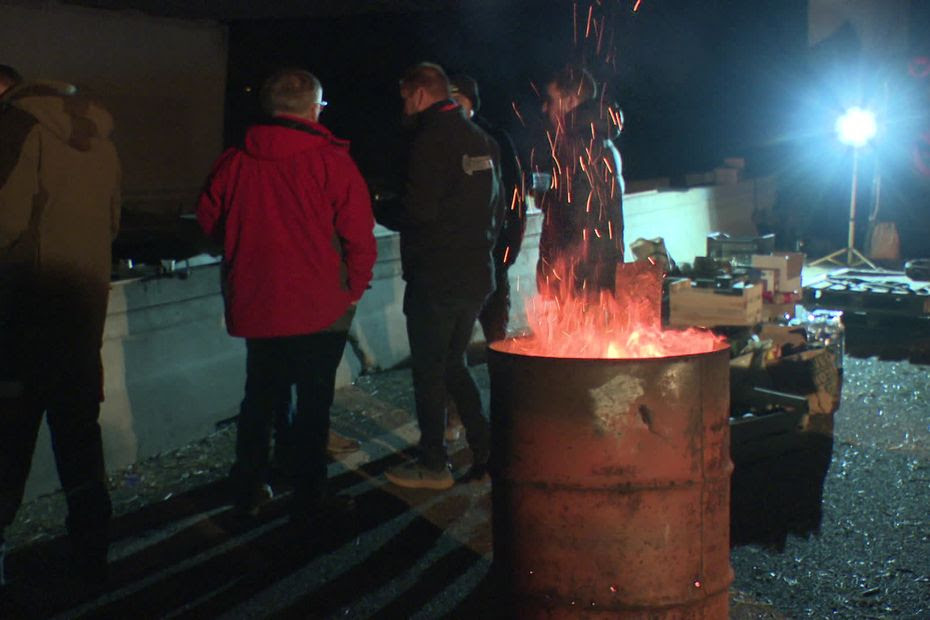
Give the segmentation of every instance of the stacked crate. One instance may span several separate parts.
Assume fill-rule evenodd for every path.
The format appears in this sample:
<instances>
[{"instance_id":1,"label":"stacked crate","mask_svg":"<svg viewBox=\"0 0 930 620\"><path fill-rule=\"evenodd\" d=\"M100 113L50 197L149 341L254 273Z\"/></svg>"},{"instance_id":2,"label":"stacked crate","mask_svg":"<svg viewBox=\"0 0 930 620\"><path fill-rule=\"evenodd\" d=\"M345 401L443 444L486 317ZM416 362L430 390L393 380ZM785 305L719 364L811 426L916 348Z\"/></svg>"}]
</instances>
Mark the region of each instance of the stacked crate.
<instances>
[{"instance_id":1,"label":"stacked crate","mask_svg":"<svg viewBox=\"0 0 930 620\"><path fill-rule=\"evenodd\" d=\"M697 286L691 279L681 279L669 283L669 325L676 327L699 326L707 327L722 326L751 326L761 322L763 313L762 294L762 287L757 285L746 285L738 284L730 288L724 289Z\"/></svg>"},{"instance_id":2,"label":"stacked crate","mask_svg":"<svg viewBox=\"0 0 930 620\"><path fill-rule=\"evenodd\" d=\"M793 318L796 304L802 300L802 291L801 274L804 261L804 253L774 253L769 255L754 254L751 258L751 266L762 271L764 284L763 305L763 318L768 321L773 321L784 318Z\"/></svg>"}]
</instances>

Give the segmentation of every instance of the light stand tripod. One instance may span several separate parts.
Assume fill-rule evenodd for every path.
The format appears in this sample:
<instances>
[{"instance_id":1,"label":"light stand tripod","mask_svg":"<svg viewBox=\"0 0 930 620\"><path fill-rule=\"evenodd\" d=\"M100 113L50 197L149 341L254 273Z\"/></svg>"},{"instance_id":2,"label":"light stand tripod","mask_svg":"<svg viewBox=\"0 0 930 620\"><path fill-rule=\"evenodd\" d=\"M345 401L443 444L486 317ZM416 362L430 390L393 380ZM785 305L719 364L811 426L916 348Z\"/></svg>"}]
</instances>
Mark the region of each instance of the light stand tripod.
<instances>
[{"instance_id":1,"label":"light stand tripod","mask_svg":"<svg viewBox=\"0 0 930 620\"><path fill-rule=\"evenodd\" d=\"M813 261L808 265L813 266L823 263L830 263L852 267L861 264L867 265L873 269L877 269L876 265L854 247L855 230L856 204L858 185L859 146L853 148L853 163L852 182L849 212L848 242L846 247Z\"/></svg>"}]
</instances>

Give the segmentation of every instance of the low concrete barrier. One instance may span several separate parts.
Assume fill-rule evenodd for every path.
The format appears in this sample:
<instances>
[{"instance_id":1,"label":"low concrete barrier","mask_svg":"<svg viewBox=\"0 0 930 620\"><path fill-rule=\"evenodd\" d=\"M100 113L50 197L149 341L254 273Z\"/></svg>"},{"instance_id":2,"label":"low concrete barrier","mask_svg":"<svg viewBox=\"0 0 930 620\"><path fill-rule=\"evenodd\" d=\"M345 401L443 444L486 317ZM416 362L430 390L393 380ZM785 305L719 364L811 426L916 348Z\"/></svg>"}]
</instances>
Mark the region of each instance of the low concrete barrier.
<instances>
[{"instance_id":1,"label":"low concrete barrier","mask_svg":"<svg viewBox=\"0 0 930 620\"><path fill-rule=\"evenodd\" d=\"M106 401L102 405L101 420L107 467L114 470L204 436L216 428L216 424L237 414L245 379L244 342L226 335L218 264L192 268L186 278L172 277L115 282L111 292L103 348ZM733 234L754 234L751 218L753 211L770 208L774 201L774 180L764 179L731 185L649 191L625 196L625 240L628 245L637 238L663 237L674 260L683 261L705 253L706 233L719 230ZM371 287L360 302L337 379L338 386L350 384L363 371L387 370L406 364L409 354L402 304L404 285L401 277L399 237L393 232L377 227L378 258ZM541 214L530 213L521 253L509 272L513 294L511 327L524 326L524 299L535 293L535 275ZM46 428L43 424L28 486L27 498L59 488ZM476 326L475 340L483 338ZM628 250L626 260L633 258Z\"/></svg>"}]
</instances>

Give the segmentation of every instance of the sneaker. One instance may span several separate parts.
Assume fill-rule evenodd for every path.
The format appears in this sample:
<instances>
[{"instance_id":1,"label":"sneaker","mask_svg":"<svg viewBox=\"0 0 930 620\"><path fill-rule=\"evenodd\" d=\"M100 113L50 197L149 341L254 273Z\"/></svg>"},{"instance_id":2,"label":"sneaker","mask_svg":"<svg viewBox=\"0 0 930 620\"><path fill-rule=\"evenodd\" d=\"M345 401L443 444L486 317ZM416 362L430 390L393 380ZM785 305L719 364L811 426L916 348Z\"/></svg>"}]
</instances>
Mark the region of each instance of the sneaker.
<instances>
[{"instance_id":1,"label":"sneaker","mask_svg":"<svg viewBox=\"0 0 930 620\"><path fill-rule=\"evenodd\" d=\"M430 469L418 462L409 462L393 468L385 473L386 478L395 485L407 488L417 488L439 490L449 489L455 484L448 467L444 466L438 470Z\"/></svg>"},{"instance_id":2,"label":"sneaker","mask_svg":"<svg viewBox=\"0 0 930 620\"><path fill-rule=\"evenodd\" d=\"M257 516L262 506L268 503L273 499L274 495L272 488L267 484L261 484L256 487L248 494L237 498L234 505L235 512L241 516L253 518Z\"/></svg>"},{"instance_id":3,"label":"sneaker","mask_svg":"<svg viewBox=\"0 0 930 620\"><path fill-rule=\"evenodd\" d=\"M356 452L360 449L360 444L358 441L341 435L330 429L327 444L327 451L329 455L334 456Z\"/></svg>"}]
</instances>

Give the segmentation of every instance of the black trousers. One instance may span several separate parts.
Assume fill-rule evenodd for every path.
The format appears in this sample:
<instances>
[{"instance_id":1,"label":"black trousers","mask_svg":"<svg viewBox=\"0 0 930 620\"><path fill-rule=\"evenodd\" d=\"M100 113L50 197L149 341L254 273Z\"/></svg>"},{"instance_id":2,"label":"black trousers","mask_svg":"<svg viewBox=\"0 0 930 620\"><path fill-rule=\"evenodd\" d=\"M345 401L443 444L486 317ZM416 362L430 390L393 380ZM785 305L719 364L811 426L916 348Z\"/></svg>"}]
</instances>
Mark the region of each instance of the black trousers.
<instances>
[{"instance_id":1,"label":"black trousers","mask_svg":"<svg viewBox=\"0 0 930 620\"><path fill-rule=\"evenodd\" d=\"M297 404L292 423L282 429L291 435L280 443L294 448L287 458L295 479L295 499L309 509L324 496L326 476L326 446L337 370L347 339L347 331L325 331L311 334L277 338L247 340L247 375L244 398L238 422L235 463L231 475L236 492L246 495L268 478L271 435L276 411L290 399L291 386L296 385Z\"/></svg>"},{"instance_id":2,"label":"black trousers","mask_svg":"<svg viewBox=\"0 0 930 620\"><path fill-rule=\"evenodd\" d=\"M511 305L509 280L507 267L498 264L495 271L495 280L496 288L486 300L481 310L478 318L485 337L487 343L505 339Z\"/></svg>"},{"instance_id":3,"label":"black trousers","mask_svg":"<svg viewBox=\"0 0 930 620\"><path fill-rule=\"evenodd\" d=\"M408 283L405 293L404 304L410 348L417 418L421 435L420 441L421 461L428 468L439 469L447 463L447 453L444 441L447 396L453 400L466 431L466 437L476 463L486 463L489 450L489 431L487 419L483 416L479 390L467 366L466 351L476 319L483 305L484 299L460 299L436 296L427 290Z\"/></svg>"},{"instance_id":4,"label":"black trousers","mask_svg":"<svg viewBox=\"0 0 930 620\"><path fill-rule=\"evenodd\" d=\"M104 536L112 511L106 481L101 433L99 423L101 372L99 351L72 356L75 365L65 370L54 380L55 391L50 392L42 384L26 379L23 394L16 399L0 399L0 536L5 527L11 524L22 501L43 413L47 418L59 479L65 494L68 508L67 526L70 535L84 537Z\"/></svg>"},{"instance_id":5,"label":"black trousers","mask_svg":"<svg viewBox=\"0 0 930 620\"><path fill-rule=\"evenodd\" d=\"M4 300L0 323L4 378L18 382L22 388L20 395L0 397L0 534L14 519L22 500L43 415L47 419L58 474L68 507L67 528L76 549L102 555L106 552L108 524L113 511L107 488L99 415L103 386L103 372L100 354L107 303L109 283L62 269L40 273L7 265L0 275L0 295Z\"/></svg>"}]
</instances>

